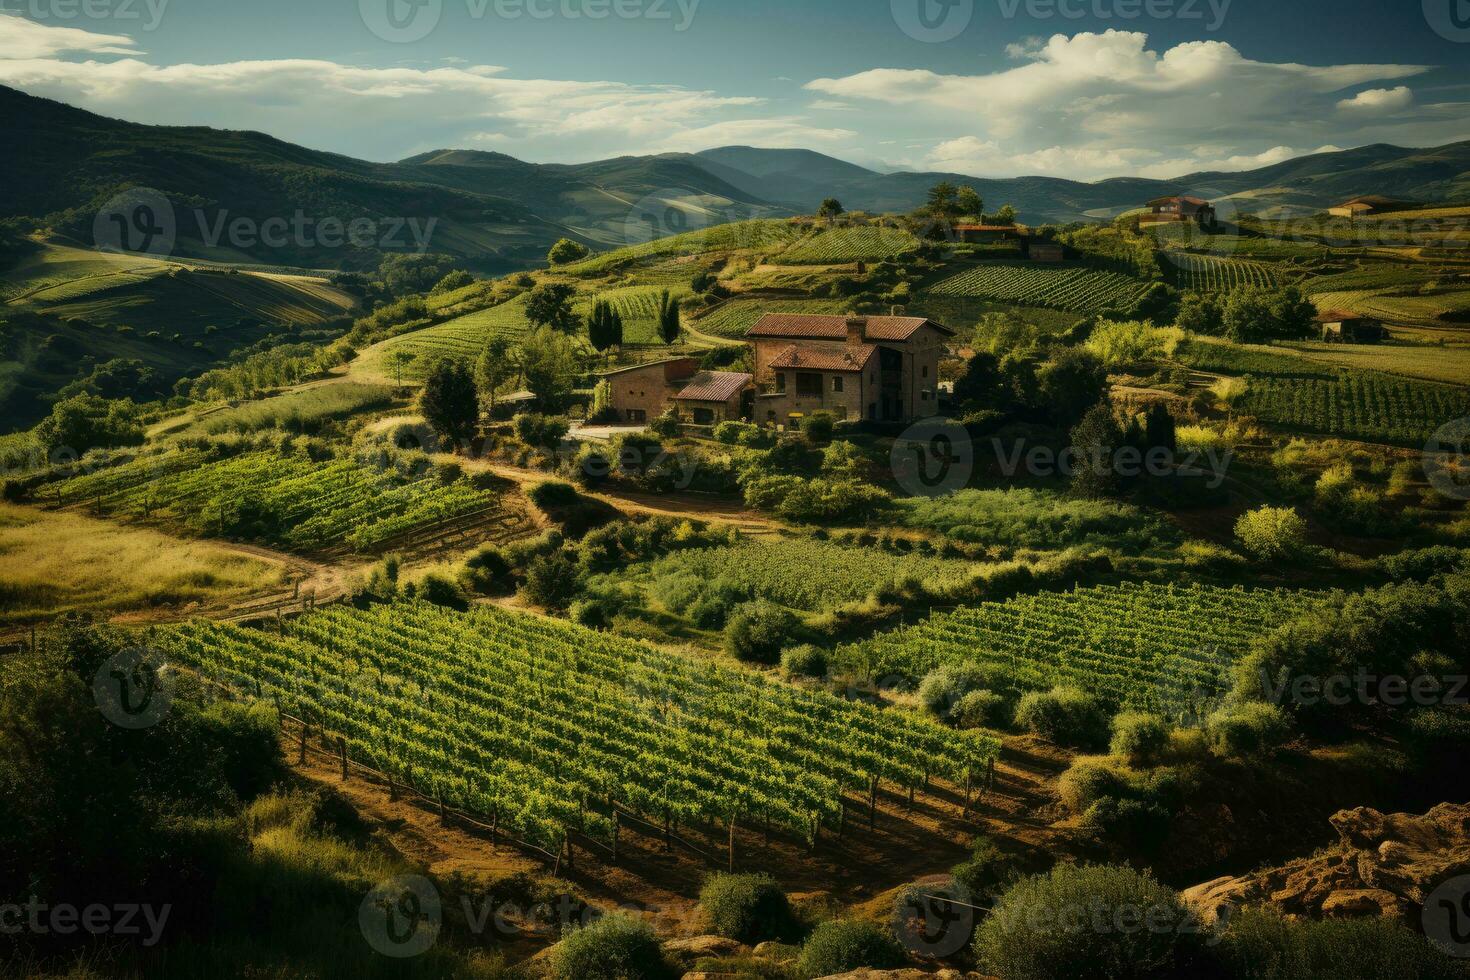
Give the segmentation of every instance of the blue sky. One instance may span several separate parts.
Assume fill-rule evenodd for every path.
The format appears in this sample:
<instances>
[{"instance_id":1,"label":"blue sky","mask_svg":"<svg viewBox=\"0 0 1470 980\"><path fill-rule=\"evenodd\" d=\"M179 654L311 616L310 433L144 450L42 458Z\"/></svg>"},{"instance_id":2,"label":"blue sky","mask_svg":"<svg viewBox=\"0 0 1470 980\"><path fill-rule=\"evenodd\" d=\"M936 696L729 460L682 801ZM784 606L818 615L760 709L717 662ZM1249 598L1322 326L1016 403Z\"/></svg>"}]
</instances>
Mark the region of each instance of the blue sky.
<instances>
[{"instance_id":1,"label":"blue sky","mask_svg":"<svg viewBox=\"0 0 1470 980\"><path fill-rule=\"evenodd\" d=\"M986 176L1041 174L1082 179L1252 167L1323 149L1380 141L1426 146L1470 137L1470 0L606 0L5 0L0 4L0 83L137 121L258 129L309 146L385 161L444 146L497 150L538 162L575 162L620 154L695 150L718 145L805 146L881 169L943 169Z\"/></svg>"}]
</instances>

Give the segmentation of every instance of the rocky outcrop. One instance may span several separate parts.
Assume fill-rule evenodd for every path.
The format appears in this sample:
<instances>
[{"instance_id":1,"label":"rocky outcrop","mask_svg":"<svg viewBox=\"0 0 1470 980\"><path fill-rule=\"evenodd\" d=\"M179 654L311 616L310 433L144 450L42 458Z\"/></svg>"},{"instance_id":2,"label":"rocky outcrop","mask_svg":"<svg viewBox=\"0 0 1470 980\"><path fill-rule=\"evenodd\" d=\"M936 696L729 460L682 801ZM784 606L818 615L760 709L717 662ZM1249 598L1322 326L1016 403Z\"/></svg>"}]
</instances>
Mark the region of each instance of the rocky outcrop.
<instances>
[{"instance_id":1,"label":"rocky outcrop","mask_svg":"<svg viewBox=\"0 0 1470 980\"><path fill-rule=\"evenodd\" d=\"M1286 865L1244 876L1221 878L1187 889L1182 896L1208 921L1213 922L1222 908L1271 903L1289 914L1308 916L1388 916L1417 917L1427 895L1446 879L1470 873L1470 804L1441 804L1424 815L1386 814L1367 808L1340 811L1330 819L1340 838L1335 845Z\"/></svg>"},{"instance_id":2,"label":"rocky outcrop","mask_svg":"<svg viewBox=\"0 0 1470 980\"><path fill-rule=\"evenodd\" d=\"M663 951L674 958L683 961L689 961L706 958L719 958L742 955L750 952L749 947L735 940L713 935L670 940L662 944Z\"/></svg>"}]
</instances>

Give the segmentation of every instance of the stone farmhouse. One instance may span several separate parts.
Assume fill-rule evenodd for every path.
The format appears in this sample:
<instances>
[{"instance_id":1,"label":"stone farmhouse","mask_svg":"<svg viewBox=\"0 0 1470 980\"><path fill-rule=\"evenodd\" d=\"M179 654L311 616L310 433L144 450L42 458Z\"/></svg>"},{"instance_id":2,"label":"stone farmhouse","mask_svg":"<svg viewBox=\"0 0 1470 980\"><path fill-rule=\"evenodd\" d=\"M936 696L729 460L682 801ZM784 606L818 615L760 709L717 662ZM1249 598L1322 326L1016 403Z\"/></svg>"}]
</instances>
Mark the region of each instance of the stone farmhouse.
<instances>
[{"instance_id":1,"label":"stone farmhouse","mask_svg":"<svg viewBox=\"0 0 1470 980\"><path fill-rule=\"evenodd\" d=\"M704 426L741 418L764 425L793 426L812 413L825 412L839 420L897 422L927 418L938 413L938 365L953 330L923 317L766 314L745 334L752 351L754 374L726 371L701 371L695 358L675 358L609 371L602 376L608 385L608 403L624 424L643 424L672 409L686 422Z\"/></svg>"},{"instance_id":2,"label":"stone farmhouse","mask_svg":"<svg viewBox=\"0 0 1470 980\"><path fill-rule=\"evenodd\" d=\"M1146 211L1139 217L1140 225L1147 226L1175 223L1194 223L1202 228L1209 229L1216 225L1216 211L1212 204L1199 198L1190 196L1172 196L1159 198L1148 202Z\"/></svg>"}]
</instances>

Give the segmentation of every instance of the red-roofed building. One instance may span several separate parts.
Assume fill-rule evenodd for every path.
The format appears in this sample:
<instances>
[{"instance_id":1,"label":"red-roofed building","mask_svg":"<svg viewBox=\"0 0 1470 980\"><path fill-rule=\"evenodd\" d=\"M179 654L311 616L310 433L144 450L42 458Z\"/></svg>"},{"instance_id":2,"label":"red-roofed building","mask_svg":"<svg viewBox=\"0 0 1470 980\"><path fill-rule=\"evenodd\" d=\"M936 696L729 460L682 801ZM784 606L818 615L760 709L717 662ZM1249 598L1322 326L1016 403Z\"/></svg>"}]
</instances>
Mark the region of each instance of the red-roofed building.
<instances>
[{"instance_id":1,"label":"red-roofed building","mask_svg":"<svg viewBox=\"0 0 1470 980\"><path fill-rule=\"evenodd\" d=\"M844 420L909 421L937 414L938 367L946 342L955 332L925 317L768 314L745 334L754 349L755 381L760 389L755 401L755 422L790 425L815 412L826 412Z\"/></svg>"},{"instance_id":2,"label":"red-roofed building","mask_svg":"<svg viewBox=\"0 0 1470 980\"><path fill-rule=\"evenodd\" d=\"M1203 228L1212 228L1216 221L1216 211L1210 203L1199 198L1190 196L1173 196L1160 198L1149 202L1147 206L1149 210L1139 217L1140 225L1151 225L1194 222Z\"/></svg>"},{"instance_id":3,"label":"red-roofed building","mask_svg":"<svg viewBox=\"0 0 1470 980\"><path fill-rule=\"evenodd\" d=\"M700 425L712 425L725 421L739 420L746 415L745 396L751 387L752 376L746 373L717 371L701 371L689 380L688 384L674 396L674 402L680 416Z\"/></svg>"}]
</instances>

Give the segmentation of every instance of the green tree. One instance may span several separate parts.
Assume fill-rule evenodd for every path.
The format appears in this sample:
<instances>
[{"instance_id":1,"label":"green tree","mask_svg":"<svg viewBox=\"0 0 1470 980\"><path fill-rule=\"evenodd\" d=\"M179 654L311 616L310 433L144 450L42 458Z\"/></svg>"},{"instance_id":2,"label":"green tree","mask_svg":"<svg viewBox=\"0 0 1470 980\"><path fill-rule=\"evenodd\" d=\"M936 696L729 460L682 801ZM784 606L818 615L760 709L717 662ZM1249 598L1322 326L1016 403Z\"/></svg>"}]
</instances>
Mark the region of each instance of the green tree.
<instances>
[{"instance_id":1,"label":"green tree","mask_svg":"<svg viewBox=\"0 0 1470 980\"><path fill-rule=\"evenodd\" d=\"M966 185L958 190L955 203L959 216L972 218L977 221L983 220L984 214L984 203L982 198L973 187Z\"/></svg>"},{"instance_id":2,"label":"green tree","mask_svg":"<svg viewBox=\"0 0 1470 980\"><path fill-rule=\"evenodd\" d=\"M143 440L144 434L138 409L130 399L110 400L88 393L60 400L52 408L51 414L38 425L35 431L37 441L48 454L67 449L80 455L91 449L140 444Z\"/></svg>"},{"instance_id":3,"label":"green tree","mask_svg":"<svg viewBox=\"0 0 1470 980\"><path fill-rule=\"evenodd\" d=\"M574 340L567 335L543 326L524 341L521 348L520 365L527 389L535 396L541 411L552 414L564 411L582 368L582 358Z\"/></svg>"},{"instance_id":4,"label":"green tree","mask_svg":"<svg viewBox=\"0 0 1470 980\"><path fill-rule=\"evenodd\" d=\"M386 292L394 296L428 292L455 268L455 259L449 255L427 253L423 254L393 254L385 256L380 263L377 276Z\"/></svg>"},{"instance_id":5,"label":"green tree","mask_svg":"<svg viewBox=\"0 0 1470 980\"><path fill-rule=\"evenodd\" d=\"M679 337L682 331L679 306L666 289L660 296L658 305L657 320L660 337L666 345L672 345Z\"/></svg>"},{"instance_id":6,"label":"green tree","mask_svg":"<svg viewBox=\"0 0 1470 980\"><path fill-rule=\"evenodd\" d=\"M1223 312L1219 298L1214 293L1188 291L1183 294L1175 322L1176 327L1201 335L1220 335L1224 325Z\"/></svg>"},{"instance_id":7,"label":"green tree","mask_svg":"<svg viewBox=\"0 0 1470 980\"><path fill-rule=\"evenodd\" d=\"M1010 204L1004 204L996 213L992 218L994 223L1004 225L1012 225L1016 222L1017 213L1016 209Z\"/></svg>"},{"instance_id":8,"label":"green tree","mask_svg":"<svg viewBox=\"0 0 1470 980\"><path fill-rule=\"evenodd\" d=\"M1073 492L1083 497L1100 498L1118 495L1122 488L1115 466L1117 450L1123 445L1124 438L1109 401L1102 401L1089 410L1071 433L1070 443L1073 454L1071 485Z\"/></svg>"},{"instance_id":9,"label":"green tree","mask_svg":"<svg viewBox=\"0 0 1470 980\"><path fill-rule=\"evenodd\" d=\"M1038 405L1044 407L1058 428L1069 428L1075 425L1090 408L1098 404L1108 391L1107 370L1102 361L1091 353L1075 348L1066 348L1038 373Z\"/></svg>"},{"instance_id":10,"label":"green tree","mask_svg":"<svg viewBox=\"0 0 1470 980\"><path fill-rule=\"evenodd\" d=\"M1240 516L1235 526L1235 533L1247 550L1264 561L1289 560L1299 557L1304 551L1307 543L1307 524L1294 508L1263 507Z\"/></svg>"},{"instance_id":11,"label":"green tree","mask_svg":"<svg viewBox=\"0 0 1470 980\"><path fill-rule=\"evenodd\" d=\"M834 219L845 213L845 209L838 199L833 197L829 197L822 202L817 212L818 216L827 220L830 225Z\"/></svg>"},{"instance_id":12,"label":"green tree","mask_svg":"<svg viewBox=\"0 0 1470 980\"><path fill-rule=\"evenodd\" d=\"M565 237L558 240L551 248L548 254L548 262L552 265L560 265L579 260L588 256L591 252L585 245Z\"/></svg>"},{"instance_id":13,"label":"green tree","mask_svg":"<svg viewBox=\"0 0 1470 980\"><path fill-rule=\"evenodd\" d=\"M401 386L403 370L416 359L417 355L410 351L401 348L392 352L388 359L394 368L396 384Z\"/></svg>"},{"instance_id":14,"label":"green tree","mask_svg":"<svg viewBox=\"0 0 1470 980\"><path fill-rule=\"evenodd\" d=\"M563 283L537 285L529 294L526 306L526 318L533 327L548 327L567 334L576 333L581 319L572 311L572 303L576 290L572 285Z\"/></svg>"},{"instance_id":15,"label":"green tree","mask_svg":"<svg viewBox=\"0 0 1470 980\"><path fill-rule=\"evenodd\" d=\"M463 270L456 270L449 273L436 283L430 292L437 295L451 292L473 284L476 280L472 274Z\"/></svg>"},{"instance_id":16,"label":"green tree","mask_svg":"<svg viewBox=\"0 0 1470 980\"><path fill-rule=\"evenodd\" d=\"M511 346L505 338L493 335L487 342L476 361L475 378L478 392L488 411L494 411L497 392L513 375L516 370Z\"/></svg>"},{"instance_id":17,"label":"green tree","mask_svg":"<svg viewBox=\"0 0 1470 980\"><path fill-rule=\"evenodd\" d=\"M588 338L592 347L599 352L603 352L611 348L622 344L624 328L622 316L612 304L606 301L600 300L594 303L588 319Z\"/></svg>"},{"instance_id":18,"label":"green tree","mask_svg":"<svg viewBox=\"0 0 1470 980\"><path fill-rule=\"evenodd\" d=\"M456 450L474 436L479 418L479 400L474 381L468 366L461 361L445 358L437 361L431 366L419 397L419 410L429 425Z\"/></svg>"},{"instance_id":19,"label":"green tree","mask_svg":"<svg viewBox=\"0 0 1470 980\"><path fill-rule=\"evenodd\" d=\"M955 185L948 181L941 181L930 189L927 196L925 208L929 216L938 221L953 223L961 214L958 201L959 193Z\"/></svg>"}]
</instances>

